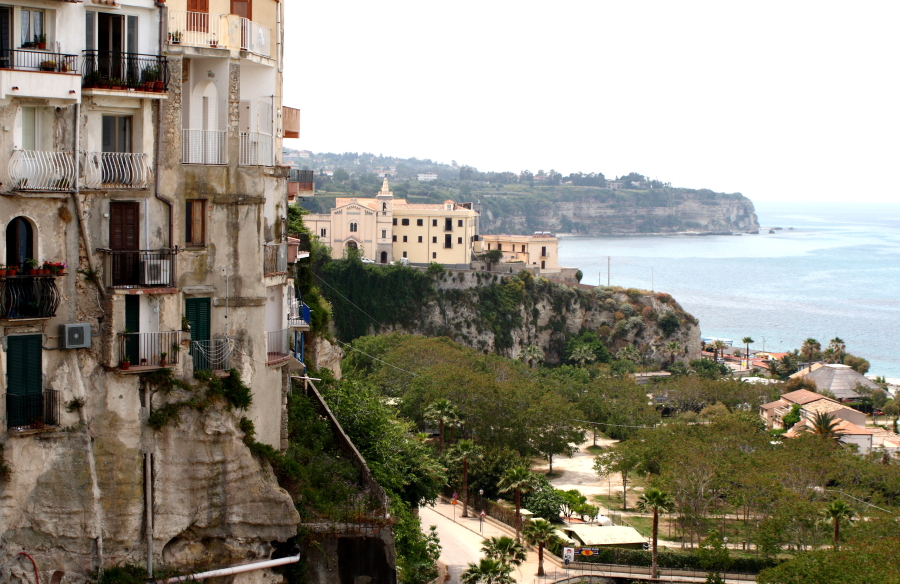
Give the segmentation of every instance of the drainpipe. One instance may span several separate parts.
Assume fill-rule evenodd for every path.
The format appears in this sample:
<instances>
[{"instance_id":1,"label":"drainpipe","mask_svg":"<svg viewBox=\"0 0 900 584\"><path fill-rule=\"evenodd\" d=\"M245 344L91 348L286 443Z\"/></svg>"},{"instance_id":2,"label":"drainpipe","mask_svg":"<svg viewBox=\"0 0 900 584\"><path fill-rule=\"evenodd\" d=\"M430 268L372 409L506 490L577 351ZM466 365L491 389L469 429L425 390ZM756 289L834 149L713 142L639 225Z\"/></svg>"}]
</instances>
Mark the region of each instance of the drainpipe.
<instances>
[{"instance_id":1,"label":"drainpipe","mask_svg":"<svg viewBox=\"0 0 900 584\"><path fill-rule=\"evenodd\" d=\"M152 481L153 457L152 452L145 452L144 457L145 491L145 526L147 545L147 555L146 559L148 576L152 578L153 574L153 499ZM148 399L150 398L148 390Z\"/></svg>"},{"instance_id":2,"label":"drainpipe","mask_svg":"<svg viewBox=\"0 0 900 584\"><path fill-rule=\"evenodd\" d=\"M156 198L164 203L168 206L168 240L167 245L168 249L174 249L174 244L173 226L174 218L174 203L169 199L160 195L160 154L162 147L162 137L163 117L162 100L157 100L157 140L155 158L154 194ZM159 35L159 53L162 54L164 47L165 32L167 9L164 3L158 3L157 4L160 10Z\"/></svg>"},{"instance_id":3,"label":"drainpipe","mask_svg":"<svg viewBox=\"0 0 900 584\"><path fill-rule=\"evenodd\" d=\"M176 577L165 580L163 584L175 584L180 582L200 580L202 579L226 576L241 573L285 565L298 562L300 558L299 552L298 555L248 564L184 576Z\"/></svg>"},{"instance_id":4,"label":"drainpipe","mask_svg":"<svg viewBox=\"0 0 900 584\"><path fill-rule=\"evenodd\" d=\"M75 140L73 152L75 171L74 187L72 191L72 197L74 202L79 223L80 232L85 250L88 266L92 273L96 273L97 270L91 250L89 231L84 215L84 208L79 196L80 188L79 180L80 172L80 104L75 103ZM107 293L105 288L98 278L95 282L98 288L100 294L104 301L107 299Z\"/></svg>"}]
</instances>

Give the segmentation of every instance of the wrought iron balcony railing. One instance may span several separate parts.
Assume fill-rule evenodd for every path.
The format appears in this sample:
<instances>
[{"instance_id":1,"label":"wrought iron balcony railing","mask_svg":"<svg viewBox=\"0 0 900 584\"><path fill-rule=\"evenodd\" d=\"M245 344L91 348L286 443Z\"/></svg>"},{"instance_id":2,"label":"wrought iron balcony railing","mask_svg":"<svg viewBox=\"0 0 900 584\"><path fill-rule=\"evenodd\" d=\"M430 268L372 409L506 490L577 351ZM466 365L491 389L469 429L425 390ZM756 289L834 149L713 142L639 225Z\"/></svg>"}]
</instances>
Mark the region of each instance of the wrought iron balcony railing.
<instances>
[{"instance_id":1,"label":"wrought iron balcony railing","mask_svg":"<svg viewBox=\"0 0 900 584\"><path fill-rule=\"evenodd\" d=\"M50 275L22 275L0 277L0 319L9 320L19 320L49 318L54 316L61 300L61 296L56 284L55 277Z\"/></svg>"},{"instance_id":2,"label":"wrought iron balcony railing","mask_svg":"<svg viewBox=\"0 0 900 584\"><path fill-rule=\"evenodd\" d=\"M187 164L218 165L223 165L227 163L226 131L182 129L182 163Z\"/></svg>"},{"instance_id":3,"label":"wrought iron balcony railing","mask_svg":"<svg viewBox=\"0 0 900 584\"><path fill-rule=\"evenodd\" d=\"M234 346L234 340L227 337L208 340L201 340L191 341L190 349L190 353L192 357L194 371L227 371L231 369L231 364L230 359Z\"/></svg>"},{"instance_id":4,"label":"wrought iron balcony railing","mask_svg":"<svg viewBox=\"0 0 900 584\"><path fill-rule=\"evenodd\" d=\"M116 51L83 51L82 84L83 88L93 88L113 90L135 90L157 92L168 91L169 69L167 58L159 55L149 55Z\"/></svg>"},{"instance_id":5,"label":"wrought iron balcony railing","mask_svg":"<svg viewBox=\"0 0 900 584\"><path fill-rule=\"evenodd\" d=\"M20 394L7 393L6 403L7 409L7 427L11 430L39 429L48 426L57 426L59 422L59 392L55 390L45 390L41 392Z\"/></svg>"},{"instance_id":6,"label":"wrought iron balcony railing","mask_svg":"<svg viewBox=\"0 0 900 584\"><path fill-rule=\"evenodd\" d=\"M119 353L119 362L123 361L127 357L132 368L149 367L158 368L179 363L181 331L168 331L166 332L153 332L119 333L118 337Z\"/></svg>"},{"instance_id":7,"label":"wrought iron balcony railing","mask_svg":"<svg viewBox=\"0 0 900 584\"><path fill-rule=\"evenodd\" d=\"M72 152L55 152L24 150L15 150L8 163L9 175L15 190L55 191L68 191L75 187L75 160Z\"/></svg>"},{"instance_id":8,"label":"wrought iron balcony railing","mask_svg":"<svg viewBox=\"0 0 900 584\"><path fill-rule=\"evenodd\" d=\"M78 56L53 52L17 49L2 49L0 53L0 69L10 69L30 71L65 73L78 74Z\"/></svg>"},{"instance_id":9,"label":"wrought iron balcony railing","mask_svg":"<svg viewBox=\"0 0 900 584\"><path fill-rule=\"evenodd\" d=\"M267 331L267 363L274 363L289 357L290 345L290 341L289 337L290 329L286 328L281 330L271 331Z\"/></svg>"},{"instance_id":10,"label":"wrought iron balcony railing","mask_svg":"<svg viewBox=\"0 0 900 584\"><path fill-rule=\"evenodd\" d=\"M288 245L290 244L284 243L279 244L273 243L269 243L264 246L264 275L283 273L287 271Z\"/></svg>"},{"instance_id":11,"label":"wrought iron balcony railing","mask_svg":"<svg viewBox=\"0 0 900 584\"><path fill-rule=\"evenodd\" d=\"M175 259L176 251L166 249L125 251L105 249L98 249L105 253L104 264L105 283L107 287L118 288L162 288L175 286Z\"/></svg>"},{"instance_id":12,"label":"wrought iron balcony railing","mask_svg":"<svg viewBox=\"0 0 900 584\"><path fill-rule=\"evenodd\" d=\"M83 187L89 189L141 189L150 187L152 179L149 155L144 153L94 152L85 152L82 159L83 175Z\"/></svg>"}]
</instances>

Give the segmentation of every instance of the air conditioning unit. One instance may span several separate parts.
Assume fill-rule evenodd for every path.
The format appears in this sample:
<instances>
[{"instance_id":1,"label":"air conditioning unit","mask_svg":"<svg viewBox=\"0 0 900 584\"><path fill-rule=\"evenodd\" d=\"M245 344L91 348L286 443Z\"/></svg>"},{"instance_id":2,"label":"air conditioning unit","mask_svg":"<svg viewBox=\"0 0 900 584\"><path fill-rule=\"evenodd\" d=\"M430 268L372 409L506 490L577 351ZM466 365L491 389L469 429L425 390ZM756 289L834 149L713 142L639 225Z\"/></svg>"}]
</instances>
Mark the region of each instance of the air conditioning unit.
<instances>
[{"instance_id":1,"label":"air conditioning unit","mask_svg":"<svg viewBox=\"0 0 900 584\"><path fill-rule=\"evenodd\" d=\"M87 348L91 347L91 327L89 323L77 323L75 324L64 324L60 325L60 341L59 345L61 349L70 349Z\"/></svg>"},{"instance_id":2,"label":"air conditioning unit","mask_svg":"<svg viewBox=\"0 0 900 584\"><path fill-rule=\"evenodd\" d=\"M168 286L170 283L170 264L167 259L162 261L147 261L143 262L144 285L155 285Z\"/></svg>"}]
</instances>

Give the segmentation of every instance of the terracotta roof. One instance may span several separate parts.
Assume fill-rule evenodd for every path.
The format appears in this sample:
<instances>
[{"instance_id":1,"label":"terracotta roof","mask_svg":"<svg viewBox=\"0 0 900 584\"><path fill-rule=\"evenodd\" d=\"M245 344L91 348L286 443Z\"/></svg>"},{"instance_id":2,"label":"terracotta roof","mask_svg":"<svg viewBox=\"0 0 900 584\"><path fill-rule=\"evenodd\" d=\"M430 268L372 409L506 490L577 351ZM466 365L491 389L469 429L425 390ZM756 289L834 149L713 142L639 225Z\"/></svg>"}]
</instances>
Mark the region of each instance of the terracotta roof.
<instances>
[{"instance_id":1,"label":"terracotta roof","mask_svg":"<svg viewBox=\"0 0 900 584\"><path fill-rule=\"evenodd\" d=\"M803 409L813 414L822 413L829 413L841 410L857 411L826 398L821 399L813 402L809 402L803 406Z\"/></svg>"},{"instance_id":2,"label":"terracotta roof","mask_svg":"<svg viewBox=\"0 0 900 584\"><path fill-rule=\"evenodd\" d=\"M778 407L790 405L787 402L780 400L777 401L771 402L760 406L761 409L770 410L774 409Z\"/></svg>"},{"instance_id":3,"label":"terracotta roof","mask_svg":"<svg viewBox=\"0 0 900 584\"><path fill-rule=\"evenodd\" d=\"M850 422L837 418L833 419L838 423L835 427L838 432L843 435L875 435L874 431L867 428L862 428ZM784 437L793 438L801 435L801 428L805 426L812 427L812 423L808 419L804 418L783 435Z\"/></svg>"},{"instance_id":4,"label":"terracotta roof","mask_svg":"<svg viewBox=\"0 0 900 584\"><path fill-rule=\"evenodd\" d=\"M831 399L820 394L803 389L801 389L782 395L782 399L802 405L822 399Z\"/></svg>"}]
</instances>

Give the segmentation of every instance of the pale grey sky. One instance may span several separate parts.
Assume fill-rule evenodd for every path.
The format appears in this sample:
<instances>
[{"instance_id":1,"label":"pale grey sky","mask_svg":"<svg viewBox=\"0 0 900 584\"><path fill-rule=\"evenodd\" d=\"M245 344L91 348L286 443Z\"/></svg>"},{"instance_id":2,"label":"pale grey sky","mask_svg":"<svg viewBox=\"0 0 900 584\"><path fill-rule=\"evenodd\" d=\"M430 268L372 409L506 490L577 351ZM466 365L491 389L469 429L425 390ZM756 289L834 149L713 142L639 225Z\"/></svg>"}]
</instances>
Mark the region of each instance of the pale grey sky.
<instances>
[{"instance_id":1,"label":"pale grey sky","mask_svg":"<svg viewBox=\"0 0 900 584\"><path fill-rule=\"evenodd\" d=\"M301 108L301 139L285 141L286 146L321 151L363 151L473 165L482 170L602 171L608 178L634 171L682 186L743 193L755 200L800 200L897 202L898 188L891 178L899 155L898 73L900 2L780 2L602 1L512 2L460 0L449 4L407 0L314 2L287 0L285 105Z\"/></svg>"}]
</instances>

